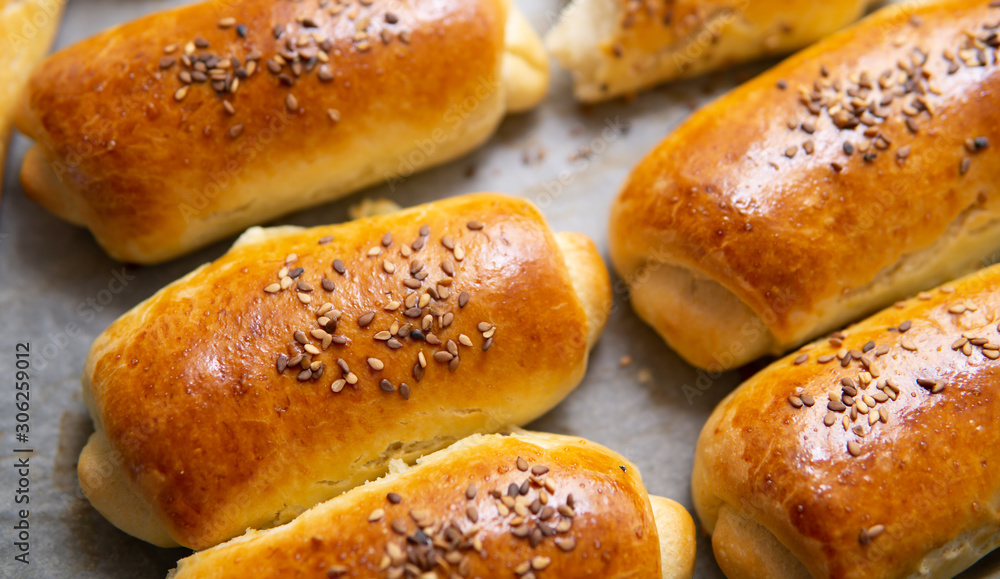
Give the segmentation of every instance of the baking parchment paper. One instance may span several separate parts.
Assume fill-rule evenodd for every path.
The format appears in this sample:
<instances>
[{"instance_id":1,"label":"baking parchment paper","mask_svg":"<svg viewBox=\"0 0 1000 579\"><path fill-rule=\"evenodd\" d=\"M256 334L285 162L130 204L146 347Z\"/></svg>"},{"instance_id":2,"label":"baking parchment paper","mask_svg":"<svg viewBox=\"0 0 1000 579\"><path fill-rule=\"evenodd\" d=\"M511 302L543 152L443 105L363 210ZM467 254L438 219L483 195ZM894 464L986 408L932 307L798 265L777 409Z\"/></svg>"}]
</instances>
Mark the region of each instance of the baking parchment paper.
<instances>
[{"instance_id":1,"label":"baking parchment paper","mask_svg":"<svg viewBox=\"0 0 1000 579\"><path fill-rule=\"evenodd\" d=\"M29 141L19 136L13 141L0 209L0 531L0 577L162 578L188 550L160 549L126 535L104 520L83 497L76 476L76 458L93 428L81 398L79 376L91 341L116 318L169 282L224 253L232 239L158 267L125 266L106 257L86 231L60 221L26 199L16 176ZM405 207L475 191L500 191L529 198L541 206L554 229L585 232L607 253L607 217L611 202L631 167L700 105L767 68L765 62L647 92L631 101L584 108L573 103L568 75L556 67L549 97L535 112L508 118L485 147L458 161L391 184L374 187L346 199L279 220L274 223L310 226L347 220L349 208L366 199L387 198ZM698 432L714 406L742 380L739 371L718 376L696 371L684 363L631 311L623 285L615 277L615 306L605 333L592 356L588 375L568 400L528 428L587 437L621 452L639 466L649 492L672 498L692 509L689 479ZM113 25L183 2L164 0L73 0L68 4L56 47L62 48ZM14 385L17 343L30 343L30 430L27 443L16 442ZM518 0L537 30L544 31L554 24L561 0ZM15 561L15 526L19 509L29 508L30 565ZM706 538L699 536L696 578L722 578ZM30 504L15 503L19 482L16 461L28 457ZM964 577L1000 576L1000 554L984 560ZM15 453L14 448L32 448L32 453Z\"/></svg>"}]
</instances>

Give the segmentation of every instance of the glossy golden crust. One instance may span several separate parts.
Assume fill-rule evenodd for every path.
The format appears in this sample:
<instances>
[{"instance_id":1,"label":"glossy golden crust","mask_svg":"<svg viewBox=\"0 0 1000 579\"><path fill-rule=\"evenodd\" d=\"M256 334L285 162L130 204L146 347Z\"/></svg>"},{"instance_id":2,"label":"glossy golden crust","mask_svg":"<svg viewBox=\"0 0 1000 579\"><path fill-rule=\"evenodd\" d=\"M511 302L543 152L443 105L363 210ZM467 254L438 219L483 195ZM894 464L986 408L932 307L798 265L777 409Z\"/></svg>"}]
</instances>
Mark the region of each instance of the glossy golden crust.
<instances>
[{"instance_id":1,"label":"glossy golden crust","mask_svg":"<svg viewBox=\"0 0 1000 579\"><path fill-rule=\"evenodd\" d=\"M770 55L784 54L819 40L860 17L870 0L844 0L825 2L784 2L780 0L717 0L709 2L693 0L576 0L565 9L560 21L546 37L546 43L556 58L574 74L576 97L582 101L595 102L630 94L663 82L689 77Z\"/></svg>"},{"instance_id":2,"label":"glossy golden crust","mask_svg":"<svg viewBox=\"0 0 1000 579\"><path fill-rule=\"evenodd\" d=\"M306 508L383 474L391 458L413 459L471 434L527 423L553 407L575 387L585 372L590 336L601 331L588 323L587 309L607 310L608 304L583 304L592 295L609 296L608 290L578 295L573 286L607 283L607 277L573 280L554 236L531 203L504 196L484 194L462 197L342 225L270 233L251 231L226 255L165 289L118 320L93 344L84 374L84 391L100 435L105 435L132 487L174 541L194 548L208 547L253 528L285 522ZM323 363L322 376L297 381L303 366L277 373L278 356L292 358L310 348L320 350L309 363ZM331 335L347 338L348 344L323 346L320 312L327 301L343 314ZM287 273L313 286L311 293L273 288L287 255L297 254ZM133 513L122 513L117 501L94 503L111 521L124 527ZM421 261L428 276L418 291L409 289L411 265ZM80 462L81 480L86 487L102 464ZM152 541L163 532L142 525L125 530ZM408 322L414 332L430 321L432 330L421 340L405 333ZM336 363L340 357L358 380L356 387L339 381L350 378ZM420 239L427 244L418 251L402 249ZM359 327L360 317L376 312L369 326ZM454 281L448 285L445 261L454 267ZM331 293L322 288L323 277L337 285ZM331 265L341 259L346 273L340 276ZM459 363L440 360L457 350ZM382 250L385 233L392 234L391 244ZM412 314L406 299L419 299ZM297 329L308 346L296 342ZM427 367L418 366L421 351ZM418 234L426 224L429 237ZM483 229L469 228L477 220Z\"/></svg>"},{"instance_id":3,"label":"glossy golden crust","mask_svg":"<svg viewBox=\"0 0 1000 579\"><path fill-rule=\"evenodd\" d=\"M713 355L736 345L746 351L721 366L734 367L767 352L778 353L902 297L969 271L999 245L996 192L1000 166L1000 112L994 95L1000 88L1000 67L996 63L996 24L1000 11L985 0L951 0L920 6L888 7L854 27L820 42L698 112L650 154L633 172L613 208L610 239L613 262L625 279L642 281L647 273L674 268L693 279L714 282L736 302L751 310L724 338L698 349L685 350L685 344L697 342L698 326L720 327L734 320L705 313L703 323L672 328L646 315L666 339L695 364L708 365ZM858 99L872 105L857 128L846 124L845 105L831 108L820 102L839 87L843 102ZM987 66L970 66L962 60L968 31L986 49L968 54L985 58ZM762 325L765 335L747 339L754 325ZM985 149L965 144L970 138L983 138ZM922 60L917 48L927 57L922 69L913 63ZM888 88L882 88L882 74L888 70ZM816 87L824 88L818 100L812 100Z\"/></svg>"},{"instance_id":4,"label":"glossy golden crust","mask_svg":"<svg viewBox=\"0 0 1000 579\"><path fill-rule=\"evenodd\" d=\"M29 195L57 215L90 228L101 245L117 259L145 263L163 261L271 218L336 198L376 182L391 180L456 157L485 141L502 118L509 89L533 93L515 96L521 109L531 105L544 93L548 69L533 70L529 89L510 87L503 80L506 22L515 15L505 0L421 0L413 3L390 0L317 9L317 4L264 0L202 3L161 12L109 30L53 55L32 78L19 128L37 141L39 149L22 167L22 180ZM217 93L209 81L185 86L180 78L187 49L194 57L216 55L224 93ZM512 44L524 72L542 60L533 57L532 32L521 27ZM255 73L236 79L233 56L247 74L253 61ZM271 73L277 57L287 64ZM239 24L220 25L227 17Z\"/></svg>"},{"instance_id":5,"label":"glossy golden crust","mask_svg":"<svg viewBox=\"0 0 1000 579\"><path fill-rule=\"evenodd\" d=\"M469 562L456 565L469 577L514 577L519 565L540 558L549 559L546 567L529 571L539 579L559 577L615 579L661 577L658 536L651 506L637 469L624 458L600 446L578 438L545 434L526 433L507 436L475 436L421 460L419 465L403 473L363 486L313 509L288 526L249 535L180 561L172 579L243 577L250 573L256 577L387 577L395 565L384 571L379 570L388 543L408 551L407 539L390 528L396 518L404 521L406 537L414 537L417 527L412 511L424 511L435 526L423 529L433 538L441 534L441 526L452 522L464 534L474 527L466 513L469 506L476 508L479 533L470 533L467 540L481 542L481 548L457 551ZM531 536L520 538L512 533L518 512L501 513L503 503L490 494L492 490L507 496L509 484L529 481L534 467L548 468L519 500L527 506L539 498L545 481L550 481L547 518L542 524L556 529L562 520L572 524L567 530L540 539L533 548ZM524 520L532 534L543 514L525 510ZM378 521L369 522L369 515L380 508L384 514ZM398 505L386 500L391 491L403 498ZM474 499L468 499L466 492L471 482L477 486ZM572 494L572 511L558 512L556 508L567 506ZM516 463L519 456L530 470L522 472ZM447 576L441 566L436 568L440 576ZM441 556L449 549L437 549ZM341 576L335 572L347 568Z\"/></svg>"},{"instance_id":6,"label":"glossy golden crust","mask_svg":"<svg viewBox=\"0 0 1000 579\"><path fill-rule=\"evenodd\" d=\"M1000 404L1000 342L1000 266L994 266L873 316L828 341L810 344L758 373L722 402L703 429L697 449L692 485L696 508L706 531L720 534L712 539L721 564L732 577L762 577L767 569L796 569L781 544L815 577L849 578L926 576L951 577L995 547L1000 539L1000 515L996 499L1000 485L1000 433L993 427ZM842 400L851 385L858 392L847 412L831 402L830 393ZM838 359L821 363L839 352L850 357L846 366Z\"/></svg>"},{"instance_id":7,"label":"glossy golden crust","mask_svg":"<svg viewBox=\"0 0 1000 579\"><path fill-rule=\"evenodd\" d=\"M0 0L0 189L2 189L5 162L7 155L7 146L16 103L32 71L48 50L57 31L64 5L61 0Z\"/></svg>"}]
</instances>

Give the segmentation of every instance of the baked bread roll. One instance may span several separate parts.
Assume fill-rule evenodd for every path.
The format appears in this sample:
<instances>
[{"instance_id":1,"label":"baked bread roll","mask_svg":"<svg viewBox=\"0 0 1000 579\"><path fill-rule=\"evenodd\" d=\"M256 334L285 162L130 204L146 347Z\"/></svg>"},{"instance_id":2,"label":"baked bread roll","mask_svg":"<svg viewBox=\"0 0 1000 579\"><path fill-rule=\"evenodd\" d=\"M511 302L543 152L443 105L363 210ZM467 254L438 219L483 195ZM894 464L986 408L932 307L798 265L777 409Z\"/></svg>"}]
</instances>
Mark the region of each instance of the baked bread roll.
<instances>
[{"instance_id":1,"label":"baked bread roll","mask_svg":"<svg viewBox=\"0 0 1000 579\"><path fill-rule=\"evenodd\" d=\"M584 375L589 350L602 330L610 304L609 276L592 241L579 234L552 234L533 204L510 197L482 194L441 201L394 214L328 227L250 229L226 255L168 286L118 320L93 343L83 375L83 392L96 429L78 461L83 492L100 512L122 530L155 544L206 548L243 533L248 528L264 528L290 520L309 507L384 474L391 459L411 460L469 435L524 424L545 413L572 391Z\"/></svg>"},{"instance_id":2,"label":"baked bread roll","mask_svg":"<svg viewBox=\"0 0 1000 579\"><path fill-rule=\"evenodd\" d=\"M584 578L691 578L695 552L695 527L687 510L671 500L647 496L638 470L623 457L596 444L575 437L526 432L509 435L471 436L446 449L417 460L417 465L356 489L314 508L286 526L262 532L253 532L180 561L170 579L261 577L377 577Z\"/></svg>"},{"instance_id":3,"label":"baked bread roll","mask_svg":"<svg viewBox=\"0 0 1000 579\"><path fill-rule=\"evenodd\" d=\"M58 27L64 5L61 0L0 0L0 71L0 195L2 195L3 176L11 125L17 100L32 70L48 51Z\"/></svg>"},{"instance_id":4,"label":"baked bread roll","mask_svg":"<svg viewBox=\"0 0 1000 579\"><path fill-rule=\"evenodd\" d=\"M945 578L954 576L999 545L1000 519L996 498L1000 492L1000 432L994 426L1000 407L1000 266L995 266L897 305L829 338L806 346L755 375L721 403L702 430L696 454L692 484L695 504L705 530L711 534L716 558L729 579L757 577L880 578L924 577Z\"/></svg>"},{"instance_id":5,"label":"baked bread roll","mask_svg":"<svg viewBox=\"0 0 1000 579\"><path fill-rule=\"evenodd\" d=\"M887 7L850 29L824 40L698 112L655 149L632 173L612 209L610 244L613 263L631 288L634 309L693 365L716 370L734 368L765 354L778 354L899 299L971 271L1000 245L1000 205L996 196L1000 173L1000 107L995 96L1000 90L996 45L1000 8L988 1L950 0L917 6Z\"/></svg>"},{"instance_id":6,"label":"baked bread roll","mask_svg":"<svg viewBox=\"0 0 1000 579\"><path fill-rule=\"evenodd\" d=\"M160 12L107 31L49 57L32 78L18 127L38 143L25 158L20 177L29 196L58 216L90 229L104 249L120 261L159 263L264 221L336 198L377 182L397 183L421 169L448 161L478 146L490 136L506 112L529 109L544 96L548 80L547 62L541 42L509 0L440 1L276 2L269 0L236 0L226 3L206 2Z\"/></svg>"},{"instance_id":7,"label":"baked bread roll","mask_svg":"<svg viewBox=\"0 0 1000 579\"><path fill-rule=\"evenodd\" d=\"M587 102L596 102L634 93L664 82L695 76L734 64L789 52L815 42L854 21L862 15L872 0L843 0L828 2L784 2L776 0L725 0L708 3L695 0L575 0L563 10L560 20L546 36L546 46L562 65L573 73L575 98Z\"/></svg>"}]
</instances>

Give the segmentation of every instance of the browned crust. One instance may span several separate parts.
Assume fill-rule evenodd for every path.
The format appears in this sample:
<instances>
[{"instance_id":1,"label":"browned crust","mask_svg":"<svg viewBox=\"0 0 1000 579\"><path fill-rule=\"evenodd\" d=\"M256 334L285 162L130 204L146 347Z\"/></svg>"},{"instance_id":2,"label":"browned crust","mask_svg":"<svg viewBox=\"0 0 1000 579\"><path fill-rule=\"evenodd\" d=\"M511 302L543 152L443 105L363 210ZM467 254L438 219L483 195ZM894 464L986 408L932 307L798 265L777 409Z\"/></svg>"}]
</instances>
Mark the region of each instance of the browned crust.
<instances>
[{"instance_id":1,"label":"browned crust","mask_svg":"<svg viewBox=\"0 0 1000 579\"><path fill-rule=\"evenodd\" d=\"M276 512L313 505L383 472L389 458L427 453L466 435L528 422L557 404L581 379L586 365L590 325L556 241L533 204L518 199L484 194L457 198L344 225L321 227L235 248L220 259L167 288L117 321L97 340L89 356L83 380L95 414L132 485L178 543L199 549L273 522ZM376 333L415 320L382 309L392 298L400 302L412 292L402 286L414 258L422 259L429 281L445 278L441 262L453 261L456 274L447 300L431 300L455 314L453 325L442 330L437 320L433 330L444 343L467 334L474 346L460 346L460 363L455 372L432 357L443 348L405 338L401 349L391 351L386 342L373 339ZM317 329L317 312L327 299L344 315L335 333L351 339L349 347L333 345L314 359L326 365L320 380L295 381L299 369L275 372L277 355L302 353L293 331ZM301 278L314 287L312 304L302 305L293 291L266 294L288 254L299 257L291 267L306 268ZM330 385L342 375L335 362L341 356L361 381L334 394ZM416 241L423 224L431 229L425 247L410 259L400 258L400 246ZM367 256L387 231L393 235L392 244L381 257ZM413 379L419 351L423 351L428 364L422 382ZM466 254L461 262L441 242L449 234ZM496 326L491 349L486 352L482 321ZM369 328L360 329L357 319L368 311L378 312ZM337 275L330 266L336 257L346 263L347 275ZM369 357L383 360L386 369L376 372L366 362ZM320 289L324 276L337 284L333 294ZM411 387L408 402L397 391L404 382ZM379 383L388 379L397 392L382 392ZM387 258L397 266L390 276L381 264ZM464 308L457 306L461 292L472 296ZM485 226L471 231L466 224L477 219ZM322 246L316 241L330 234L334 241Z\"/></svg>"},{"instance_id":2,"label":"browned crust","mask_svg":"<svg viewBox=\"0 0 1000 579\"><path fill-rule=\"evenodd\" d=\"M372 483L315 508L290 525L234 541L181 561L173 579L208 577L314 577L326 579L328 570L337 564L350 570L344 577L386 577L378 570L388 542L407 550L405 538L390 530L393 519L405 521L407 534L412 536L418 527L409 513L413 510L428 512L432 521L440 524L452 521L464 532L473 527L465 512L470 505L477 509L481 551L466 550L469 577L514 577L517 566L538 556L551 559L549 566L533 573L540 579L559 577L613 578L661 578L658 535L650 503L636 468L622 457L602 447L575 437L527 434L507 437L495 436L462 441L458 450L448 449L402 475ZM531 477L516 466L518 456L524 459L529 467L545 466L551 469L539 479L551 479L555 489L547 506L567 505L568 495L573 494L574 515L571 519L557 513L546 521L553 527L561 520L572 520L572 529L541 540L533 549L529 538L514 537L511 523L518 513L499 514L499 501L488 493L495 490L505 494L511 482L520 485ZM535 483L525 497L533 503L543 488ZM576 543L573 549L565 552L555 544L570 539ZM381 508L385 515L376 522L368 522L369 513ZM388 492L396 492L403 500L398 506L387 501ZM476 484L476 497L470 501L464 495L471 482ZM528 511L526 517L532 530L538 517Z\"/></svg>"},{"instance_id":3,"label":"browned crust","mask_svg":"<svg viewBox=\"0 0 1000 579\"><path fill-rule=\"evenodd\" d=\"M816 342L763 370L733 393L716 410L704 428L699 441L692 484L696 507L706 530L714 531L722 509L760 524L806 566L815 578L907 577L926 563L932 575L949 576L990 548L998 530L995 496L1000 485L1000 471L992 467L1000 458L1000 436L993 426L999 408L1000 363L985 357L983 347L970 345L970 356L953 348L964 332L1000 345L1000 266L993 266L946 287L882 312L846 330L842 346ZM842 420L851 413L835 413L832 427L825 427L830 392L843 393L842 378L859 379L863 364L855 359L845 369L838 360L820 365L819 357L838 353L838 349L860 350L871 340L877 346L865 355L880 375L862 393L878 396L877 384L891 378L899 388L898 397L876 405L887 410L888 422L871 425L863 413L844 430ZM788 398L801 391L814 397L814 407L793 408ZM917 384L917 378L935 380L945 387L937 394ZM861 536L880 524L885 529L869 542ZM955 560L938 550L955 543ZM851 440L859 445L860 455L854 458L847 447ZM977 310L957 314L959 304L972 304ZM903 334L898 329L908 320L913 326ZM873 356L883 344L889 347L885 355ZM793 364L800 355L808 358L803 364ZM860 425L862 437L852 431Z\"/></svg>"},{"instance_id":4,"label":"browned crust","mask_svg":"<svg viewBox=\"0 0 1000 579\"><path fill-rule=\"evenodd\" d=\"M43 63L30 82L28 116L17 121L22 131L36 140L67 191L27 187L29 195L38 199L67 194L75 197L79 222L84 222L104 248L121 260L159 262L262 221L323 201L323 186L352 189L388 178L401 169L407 176L427 163L401 159L424 140L432 150L418 156L440 162L485 140L502 113L502 89L499 77L507 12L504 0L422 0L415 2L381 0L368 7L355 4L335 15L310 3L262 0L219 0L160 12L109 30L55 54ZM263 55L254 74L241 82L236 93L224 95L237 112L230 116L208 84L193 84L182 102L177 102L179 63L164 71L159 64L165 56L179 57L197 36L206 39L210 48L195 52L245 59L254 50ZM326 83L317 78L322 62L288 88L264 64L286 47L285 41L318 32L331 40L330 67L336 78ZM245 40L238 37L235 27L220 28L219 20L231 16L249 29ZM391 172L364 174L380 155L391 158ZM363 21L369 22L367 40L355 40ZM271 33L276 24L286 24L287 31L279 40ZM304 17L315 19L317 28L294 23ZM254 189L261 182L273 184L280 191ZM296 97L295 111L286 106L289 93ZM339 111L339 123L328 118L328 109ZM174 43L178 51L166 56L163 49ZM238 139L228 133L238 125L243 127ZM321 172L323 166L338 168L336 175ZM357 160L348 167L337 165L345 158ZM287 173L287 181L273 181L279 172Z\"/></svg>"},{"instance_id":5,"label":"browned crust","mask_svg":"<svg viewBox=\"0 0 1000 579\"><path fill-rule=\"evenodd\" d=\"M782 348L792 346L815 334L819 320L851 302L853 291L861 290L909 254L929 246L968 210L975 210L978 221L957 225L970 228L997 218L998 209L994 195L1000 169L1000 112L992 95L1000 88L1000 66L972 68L964 66L949 76L943 50L957 50L966 30L983 33L983 25L996 22L1000 12L984 1L952 0L904 10L890 7L846 31L824 40L698 112L659 146L634 170L613 208L610 237L613 262L626 279L636 278L649 264L664 263L686 268L722 284L764 320ZM927 96L936 112L917 115L919 133L912 135L901 120L899 98L892 106L893 116L878 128L893 145L868 164L858 151L850 158L843 153L843 141L862 142L860 131L839 131L825 111L816 119L800 101L799 86L811 91L826 66L830 82L869 70L875 83L882 72L911 57L915 46L931 55L925 67L939 96ZM992 146L973 155L963 146L967 137L987 137ZM785 126L789 120L816 122L815 134ZM905 162L897 161L897 153L906 145L912 151ZM960 169L964 157L971 157L971 169L963 176ZM955 269L974 264L957 255ZM816 151L807 155L801 145L810 140ZM794 159L784 156L788 146L798 146ZM864 310L843 312L843 320ZM831 163L845 166L838 174Z\"/></svg>"}]
</instances>

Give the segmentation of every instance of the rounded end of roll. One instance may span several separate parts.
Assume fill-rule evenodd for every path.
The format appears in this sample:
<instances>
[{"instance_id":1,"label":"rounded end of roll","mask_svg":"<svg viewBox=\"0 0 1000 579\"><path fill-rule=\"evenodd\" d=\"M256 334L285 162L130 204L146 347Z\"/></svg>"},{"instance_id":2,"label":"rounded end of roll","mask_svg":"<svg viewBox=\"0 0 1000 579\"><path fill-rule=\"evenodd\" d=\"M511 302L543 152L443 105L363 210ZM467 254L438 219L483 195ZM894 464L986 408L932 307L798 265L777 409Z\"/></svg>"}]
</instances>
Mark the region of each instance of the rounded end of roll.
<instances>
[{"instance_id":1,"label":"rounded end of roll","mask_svg":"<svg viewBox=\"0 0 1000 579\"><path fill-rule=\"evenodd\" d=\"M589 327L588 342L588 349L592 349L604 329L612 307L611 283L609 273L595 244L590 238L583 234L562 232L555 235L558 244L562 252L574 288L586 313Z\"/></svg>"},{"instance_id":2,"label":"rounded end of roll","mask_svg":"<svg viewBox=\"0 0 1000 579\"><path fill-rule=\"evenodd\" d=\"M662 579L688 579L693 576L696 554L696 529L693 519L686 509L675 501L650 494L650 500L659 538L660 548Z\"/></svg>"},{"instance_id":3,"label":"rounded end of roll","mask_svg":"<svg viewBox=\"0 0 1000 579\"><path fill-rule=\"evenodd\" d=\"M750 579L758 577L780 577L790 579L809 579L811 575L804 565L765 527L756 521L745 517L730 506L726 505L720 511L719 516L712 538L713 551L720 567L728 579Z\"/></svg>"},{"instance_id":4,"label":"rounded end of roll","mask_svg":"<svg viewBox=\"0 0 1000 579\"><path fill-rule=\"evenodd\" d=\"M522 12L512 5L508 14L505 36L505 48L502 65L502 76L506 91L506 108L508 113L518 113L527 111L537 106L547 94L550 78L550 73L547 54L540 38Z\"/></svg>"},{"instance_id":5,"label":"rounded end of roll","mask_svg":"<svg viewBox=\"0 0 1000 579\"><path fill-rule=\"evenodd\" d=\"M72 193L61 181L55 170L40 147L35 145L26 154L21 168L20 179L27 197L58 217L75 225L84 226L84 220L77 207Z\"/></svg>"},{"instance_id":6,"label":"rounded end of roll","mask_svg":"<svg viewBox=\"0 0 1000 579\"><path fill-rule=\"evenodd\" d=\"M144 501L131 489L119 464L120 460L116 452L111 449L103 432L99 430L91 435L87 444L81 452L78 464L78 477L82 491L94 507L110 522L122 531L159 547L167 548L180 546L154 516Z\"/></svg>"}]
</instances>

